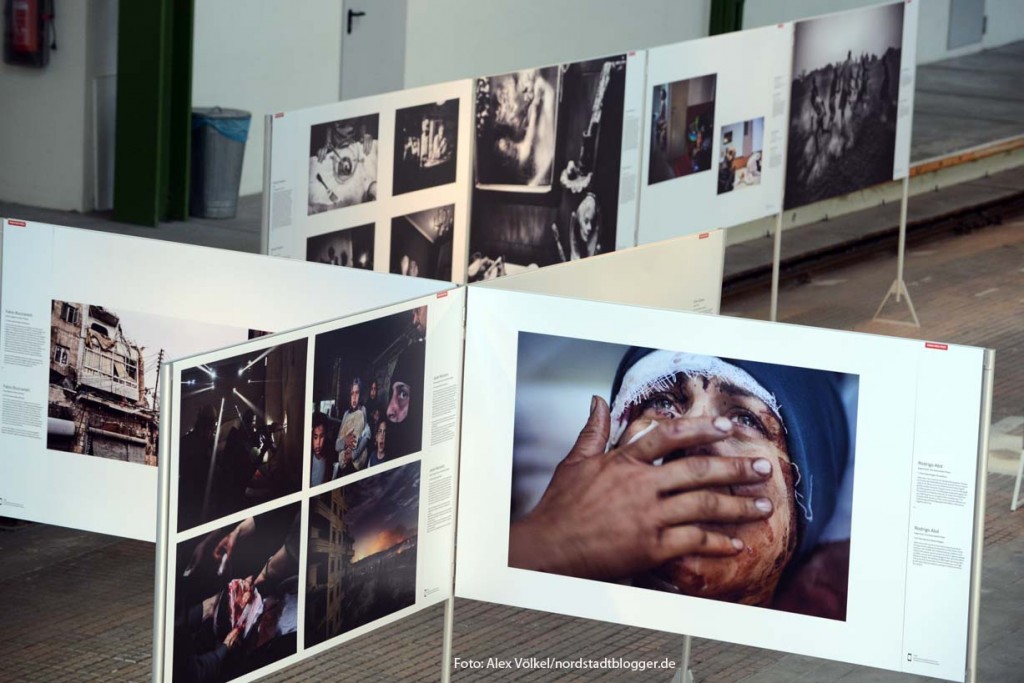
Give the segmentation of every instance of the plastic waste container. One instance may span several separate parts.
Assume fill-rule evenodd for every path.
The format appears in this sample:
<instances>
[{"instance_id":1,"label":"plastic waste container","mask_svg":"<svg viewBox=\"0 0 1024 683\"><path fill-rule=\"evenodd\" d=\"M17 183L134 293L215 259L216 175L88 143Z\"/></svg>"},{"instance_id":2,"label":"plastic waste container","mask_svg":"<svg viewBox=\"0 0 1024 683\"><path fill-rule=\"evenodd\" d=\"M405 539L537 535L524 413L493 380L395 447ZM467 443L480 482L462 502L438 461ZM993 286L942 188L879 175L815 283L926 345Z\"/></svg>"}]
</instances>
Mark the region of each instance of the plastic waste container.
<instances>
[{"instance_id":1,"label":"plastic waste container","mask_svg":"<svg viewBox=\"0 0 1024 683\"><path fill-rule=\"evenodd\" d=\"M233 218L236 214L245 145L251 121L251 113L243 110L215 107L211 108L193 108L192 113L191 176L190 193L190 215L209 218Z\"/></svg>"}]
</instances>

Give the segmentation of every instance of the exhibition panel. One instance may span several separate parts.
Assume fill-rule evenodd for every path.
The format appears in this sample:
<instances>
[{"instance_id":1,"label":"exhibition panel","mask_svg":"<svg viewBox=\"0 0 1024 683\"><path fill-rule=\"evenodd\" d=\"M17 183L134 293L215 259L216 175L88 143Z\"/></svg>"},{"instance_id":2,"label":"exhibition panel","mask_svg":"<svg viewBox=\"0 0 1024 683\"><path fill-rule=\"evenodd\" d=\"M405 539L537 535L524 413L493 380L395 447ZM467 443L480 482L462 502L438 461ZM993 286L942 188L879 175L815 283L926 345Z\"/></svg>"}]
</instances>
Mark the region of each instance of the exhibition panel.
<instances>
[{"instance_id":1,"label":"exhibition panel","mask_svg":"<svg viewBox=\"0 0 1024 683\"><path fill-rule=\"evenodd\" d=\"M273 335L168 364L162 400L166 458L161 467L161 504L154 676L159 680L192 681L252 680L451 597L465 291L452 290L291 332Z\"/></svg>"},{"instance_id":2,"label":"exhibition panel","mask_svg":"<svg viewBox=\"0 0 1024 683\"><path fill-rule=\"evenodd\" d=\"M720 309L725 246L724 231L720 229L613 252L579 261L526 271L522 273L481 283L479 287L569 297L614 303L713 314L718 314Z\"/></svg>"},{"instance_id":3,"label":"exhibition panel","mask_svg":"<svg viewBox=\"0 0 1024 683\"><path fill-rule=\"evenodd\" d=\"M638 192L639 141L643 127L643 90L646 52L632 53L525 70L476 79L474 174L469 244L469 281L488 279L634 246Z\"/></svg>"},{"instance_id":4,"label":"exhibition panel","mask_svg":"<svg viewBox=\"0 0 1024 683\"><path fill-rule=\"evenodd\" d=\"M3 378L3 399L0 409L0 488L4 516L153 541L156 531L160 366L171 359L233 344L270 331L284 330L451 288L450 283L323 267L242 253L8 219L0 220L3 247L0 334L0 372Z\"/></svg>"},{"instance_id":5,"label":"exhibition panel","mask_svg":"<svg viewBox=\"0 0 1024 683\"><path fill-rule=\"evenodd\" d=\"M793 25L783 24L665 46L649 50L646 93L646 111L638 241L644 243L715 228L727 227L777 213L781 207L786 136L786 102Z\"/></svg>"},{"instance_id":6,"label":"exhibition panel","mask_svg":"<svg viewBox=\"0 0 1024 683\"><path fill-rule=\"evenodd\" d=\"M468 295L465 376L488 379L465 384L456 595L466 597L956 680L963 680L966 660L981 406L992 387L983 382L984 349L509 292L472 287Z\"/></svg>"},{"instance_id":7,"label":"exhibition panel","mask_svg":"<svg viewBox=\"0 0 1024 683\"><path fill-rule=\"evenodd\" d=\"M919 4L906 0L799 21L794 24L784 207L788 210L907 176L909 169Z\"/></svg>"},{"instance_id":8,"label":"exhibition panel","mask_svg":"<svg viewBox=\"0 0 1024 683\"><path fill-rule=\"evenodd\" d=\"M270 131L269 160L265 167L264 235L267 254L455 282L464 282L473 119L472 81L465 80L267 116Z\"/></svg>"}]
</instances>

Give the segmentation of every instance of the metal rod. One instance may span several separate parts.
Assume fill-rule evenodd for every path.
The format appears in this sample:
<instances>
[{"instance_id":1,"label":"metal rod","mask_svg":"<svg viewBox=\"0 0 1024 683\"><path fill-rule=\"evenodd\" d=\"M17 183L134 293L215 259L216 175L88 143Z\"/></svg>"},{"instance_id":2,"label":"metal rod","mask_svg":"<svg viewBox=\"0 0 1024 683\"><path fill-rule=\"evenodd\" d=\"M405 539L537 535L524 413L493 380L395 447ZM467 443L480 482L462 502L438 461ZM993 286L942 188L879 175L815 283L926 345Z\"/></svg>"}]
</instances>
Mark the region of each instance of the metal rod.
<instances>
[{"instance_id":1,"label":"metal rod","mask_svg":"<svg viewBox=\"0 0 1024 683\"><path fill-rule=\"evenodd\" d=\"M903 289L904 277L904 266L906 239L907 219L909 199L909 174L903 178L902 185L902 196L900 214L899 230L898 253L898 266L897 278L898 282L901 286L897 288L896 295L896 303L900 302Z\"/></svg>"},{"instance_id":2,"label":"metal rod","mask_svg":"<svg viewBox=\"0 0 1024 683\"><path fill-rule=\"evenodd\" d=\"M771 291L770 320L774 322L777 320L781 252L781 239L783 216L783 212L780 211L777 215L774 235Z\"/></svg>"},{"instance_id":3,"label":"metal rod","mask_svg":"<svg viewBox=\"0 0 1024 683\"><path fill-rule=\"evenodd\" d=\"M454 593L445 602L444 628L442 654L442 662L441 683L449 683L451 678L453 643L454 605Z\"/></svg>"}]
</instances>

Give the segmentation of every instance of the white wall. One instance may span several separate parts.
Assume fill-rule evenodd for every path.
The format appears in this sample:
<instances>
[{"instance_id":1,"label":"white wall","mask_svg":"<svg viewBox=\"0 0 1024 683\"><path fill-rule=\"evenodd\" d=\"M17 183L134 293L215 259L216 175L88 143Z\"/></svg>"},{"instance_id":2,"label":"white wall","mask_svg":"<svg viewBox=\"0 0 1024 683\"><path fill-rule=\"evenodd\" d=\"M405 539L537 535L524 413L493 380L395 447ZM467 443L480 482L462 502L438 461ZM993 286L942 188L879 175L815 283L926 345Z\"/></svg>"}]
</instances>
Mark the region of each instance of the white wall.
<instances>
[{"instance_id":1,"label":"white wall","mask_svg":"<svg viewBox=\"0 0 1024 683\"><path fill-rule=\"evenodd\" d=\"M338 101L340 77L340 40L342 29L342 0L195 0L192 95L194 108L218 106L248 110L253 117L245 153L240 193L244 195L262 192L264 115L279 111L309 107Z\"/></svg>"},{"instance_id":2,"label":"white wall","mask_svg":"<svg viewBox=\"0 0 1024 683\"><path fill-rule=\"evenodd\" d=\"M51 53L49 66L41 69L8 65L0 62L0 182L0 200L55 209L81 211L91 208L86 202L92 188L87 189L88 129L86 112L87 100L87 21L90 3L71 2L58 4L58 50Z\"/></svg>"},{"instance_id":3,"label":"white wall","mask_svg":"<svg viewBox=\"0 0 1024 683\"><path fill-rule=\"evenodd\" d=\"M408 12L405 83L407 87L424 85L462 78L501 73L517 69L601 56L707 36L711 0L408 0Z\"/></svg>"},{"instance_id":4,"label":"white wall","mask_svg":"<svg viewBox=\"0 0 1024 683\"><path fill-rule=\"evenodd\" d=\"M1024 3L1020 0L986 0L986 13L988 17L987 33L980 44L952 50L946 49L948 33L951 0L918 0L920 4L917 60L920 65L962 55L1024 39ZM865 6L880 4L884 0L749 0L745 3L744 28L749 28Z\"/></svg>"}]
</instances>

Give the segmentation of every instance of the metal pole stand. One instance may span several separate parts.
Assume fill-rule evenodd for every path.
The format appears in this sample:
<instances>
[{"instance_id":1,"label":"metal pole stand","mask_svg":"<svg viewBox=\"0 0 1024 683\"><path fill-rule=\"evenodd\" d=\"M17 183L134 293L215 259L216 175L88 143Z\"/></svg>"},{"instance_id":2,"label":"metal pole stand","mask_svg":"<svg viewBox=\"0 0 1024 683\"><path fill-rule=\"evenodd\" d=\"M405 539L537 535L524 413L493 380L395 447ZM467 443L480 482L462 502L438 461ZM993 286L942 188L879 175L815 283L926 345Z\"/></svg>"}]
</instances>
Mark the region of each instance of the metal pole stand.
<instances>
[{"instance_id":1,"label":"metal pole stand","mask_svg":"<svg viewBox=\"0 0 1024 683\"><path fill-rule=\"evenodd\" d=\"M1022 481L1024 477L1024 450L1022 450L1018 465L1018 467L1015 484L1011 506L1011 512L1016 510L1018 508Z\"/></svg>"},{"instance_id":2,"label":"metal pole stand","mask_svg":"<svg viewBox=\"0 0 1024 683\"><path fill-rule=\"evenodd\" d=\"M769 320L773 322L777 321L779 290L779 285L781 262L781 249L782 231L783 213L781 210L777 215L776 220L776 224L774 233L771 289L770 312L770 316Z\"/></svg>"},{"instance_id":3,"label":"metal pole stand","mask_svg":"<svg viewBox=\"0 0 1024 683\"><path fill-rule=\"evenodd\" d=\"M689 665L692 644L690 635L684 636L683 650L680 669L677 669L672 679L672 683L694 683L694 677Z\"/></svg>"},{"instance_id":4,"label":"metal pole stand","mask_svg":"<svg viewBox=\"0 0 1024 683\"><path fill-rule=\"evenodd\" d=\"M907 216L909 197L909 175L903 178L899 231L897 277L893 282L874 315L872 320L912 326L917 328L921 326L904 279L904 270ZM898 304L901 300L904 296L913 322L879 317L881 312L892 296Z\"/></svg>"}]
</instances>

